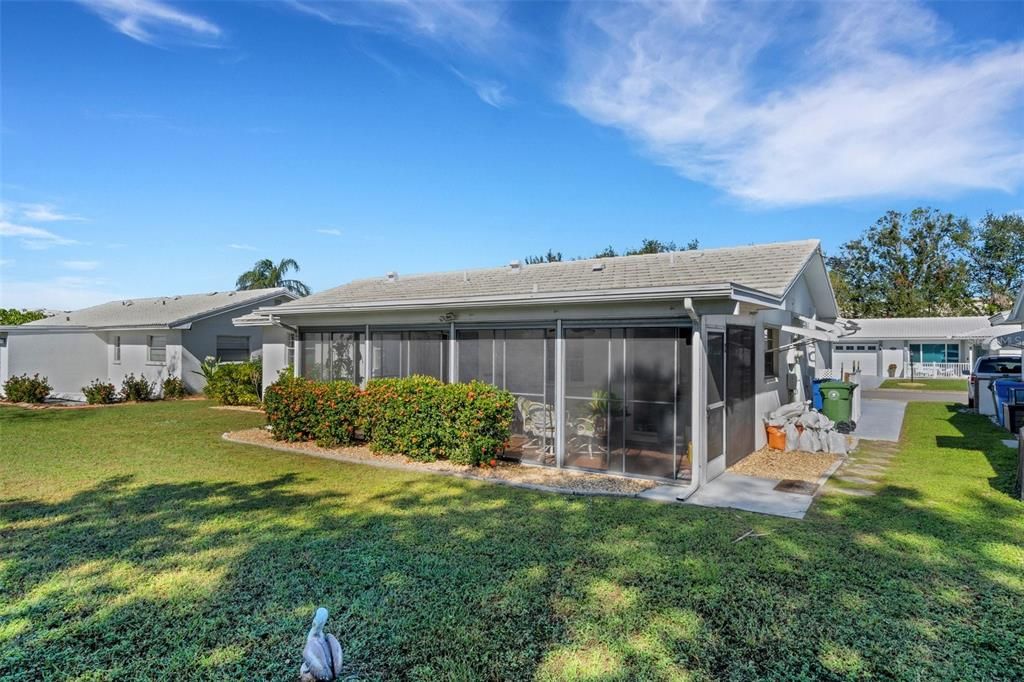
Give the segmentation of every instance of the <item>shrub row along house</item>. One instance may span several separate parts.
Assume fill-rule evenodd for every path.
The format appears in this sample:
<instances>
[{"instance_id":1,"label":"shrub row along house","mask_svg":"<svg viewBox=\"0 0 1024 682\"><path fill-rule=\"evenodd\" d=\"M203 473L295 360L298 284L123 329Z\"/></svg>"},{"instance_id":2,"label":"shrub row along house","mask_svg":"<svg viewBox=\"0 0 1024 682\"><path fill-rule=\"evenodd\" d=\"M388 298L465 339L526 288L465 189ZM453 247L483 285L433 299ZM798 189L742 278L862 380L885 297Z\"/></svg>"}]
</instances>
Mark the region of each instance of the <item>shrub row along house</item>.
<instances>
[{"instance_id":1,"label":"shrub row along house","mask_svg":"<svg viewBox=\"0 0 1024 682\"><path fill-rule=\"evenodd\" d=\"M276 305L296 298L285 289L275 288L114 301L73 312L63 312L25 325L0 327L0 385L11 376L37 373L47 376L55 397L83 400L83 388L95 379L119 385L127 375L144 376L158 386L169 377L181 378L191 392L200 392L206 383L199 370L204 358L212 356L224 361L247 360L262 349L261 329L234 327L231 319L265 305Z\"/></svg>"},{"instance_id":2,"label":"shrub row along house","mask_svg":"<svg viewBox=\"0 0 1024 682\"><path fill-rule=\"evenodd\" d=\"M515 261L504 267L404 276L392 272L383 277L358 281L280 305L267 305L234 321L241 328L263 328L264 385L270 385L289 365L297 375L322 380L344 379L364 386L368 378L428 375L449 382L480 380L510 391L517 401L513 437L504 455L535 464L699 483L714 477L764 444L763 415L793 398L807 396L814 364L823 359L838 311L818 241L797 242L528 265Z\"/></svg>"}]
</instances>

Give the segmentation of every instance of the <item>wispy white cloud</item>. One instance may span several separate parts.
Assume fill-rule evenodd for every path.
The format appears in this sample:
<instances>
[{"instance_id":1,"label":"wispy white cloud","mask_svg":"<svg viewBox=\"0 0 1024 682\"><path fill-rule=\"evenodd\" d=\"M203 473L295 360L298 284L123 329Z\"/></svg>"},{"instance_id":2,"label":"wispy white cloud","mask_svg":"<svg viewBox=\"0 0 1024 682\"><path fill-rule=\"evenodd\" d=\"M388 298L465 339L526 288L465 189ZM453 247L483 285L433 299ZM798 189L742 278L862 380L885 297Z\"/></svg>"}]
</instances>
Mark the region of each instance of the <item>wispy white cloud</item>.
<instances>
[{"instance_id":1,"label":"wispy white cloud","mask_svg":"<svg viewBox=\"0 0 1024 682\"><path fill-rule=\"evenodd\" d=\"M323 228L315 230L316 232L324 235L335 236L342 236L342 231L338 229L330 228Z\"/></svg>"},{"instance_id":2,"label":"wispy white cloud","mask_svg":"<svg viewBox=\"0 0 1024 682\"><path fill-rule=\"evenodd\" d=\"M14 265L15 261L12 259L0 259L0 267L9 267Z\"/></svg>"},{"instance_id":3,"label":"wispy white cloud","mask_svg":"<svg viewBox=\"0 0 1024 682\"><path fill-rule=\"evenodd\" d=\"M158 0L77 0L97 14L119 32L135 40L150 45L158 45L169 42L183 42L208 46L216 45L223 33L219 26L201 16L183 11Z\"/></svg>"},{"instance_id":4,"label":"wispy white cloud","mask_svg":"<svg viewBox=\"0 0 1024 682\"><path fill-rule=\"evenodd\" d=\"M257 251L257 247L251 245L245 244L232 243L227 245L228 248L236 250Z\"/></svg>"},{"instance_id":5,"label":"wispy white cloud","mask_svg":"<svg viewBox=\"0 0 1024 682\"><path fill-rule=\"evenodd\" d=\"M79 244L77 240L64 237L44 229L30 226L12 223L3 219L0 223L0 237L20 238L22 245L26 248L37 250L45 249L55 246L63 246Z\"/></svg>"},{"instance_id":6,"label":"wispy white cloud","mask_svg":"<svg viewBox=\"0 0 1024 682\"><path fill-rule=\"evenodd\" d=\"M766 3L739 4L699 3L633 3L618 5L595 3L576 7L567 36L568 73L564 99L587 119L627 132L651 156L689 178L710 183L738 197L762 204L804 204L869 196L906 195L927 196L974 188L1014 189L1024 178L1024 137L1020 118L1024 87L1024 47L1021 43L957 45L933 11L911 3L805 3L790 7ZM800 45L791 42L797 33L805 38Z\"/></svg>"},{"instance_id":7,"label":"wispy white cloud","mask_svg":"<svg viewBox=\"0 0 1024 682\"><path fill-rule=\"evenodd\" d=\"M57 278L42 280L5 280L0 290L0 307L11 307L31 309L70 310L86 307L113 300L128 298L128 294L120 292L113 288L108 280L101 278L74 276L63 276Z\"/></svg>"},{"instance_id":8,"label":"wispy white cloud","mask_svg":"<svg viewBox=\"0 0 1024 682\"><path fill-rule=\"evenodd\" d=\"M96 270L100 265L99 261L77 260L64 260L59 262L63 268L78 271L89 271Z\"/></svg>"},{"instance_id":9,"label":"wispy white cloud","mask_svg":"<svg viewBox=\"0 0 1024 682\"><path fill-rule=\"evenodd\" d=\"M21 214L26 220L37 222L85 221L85 218L80 216L61 212L57 207L51 204L40 204L21 204Z\"/></svg>"},{"instance_id":10,"label":"wispy white cloud","mask_svg":"<svg viewBox=\"0 0 1024 682\"><path fill-rule=\"evenodd\" d=\"M405 39L426 39L443 45L453 45L476 52L490 51L510 37L513 31L505 20L505 8L501 3L458 0L435 0L429 3L416 0L394 0L387 2L320 2L301 0L292 0L288 5L296 10L330 23L383 33L393 33Z\"/></svg>"},{"instance_id":11,"label":"wispy white cloud","mask_svg":"<svg viewBox=\"0 0 1024 682\"><path fill-rule=\"evenodd\" d=\"M452 71L459 79L472 88L481 100L492 107L501 109L513 102L512 98L507 92L507 87L503 83L493 80L488 79L474 78L467 75L454 67L450 67Z\"/></svg>"}]
</instances>

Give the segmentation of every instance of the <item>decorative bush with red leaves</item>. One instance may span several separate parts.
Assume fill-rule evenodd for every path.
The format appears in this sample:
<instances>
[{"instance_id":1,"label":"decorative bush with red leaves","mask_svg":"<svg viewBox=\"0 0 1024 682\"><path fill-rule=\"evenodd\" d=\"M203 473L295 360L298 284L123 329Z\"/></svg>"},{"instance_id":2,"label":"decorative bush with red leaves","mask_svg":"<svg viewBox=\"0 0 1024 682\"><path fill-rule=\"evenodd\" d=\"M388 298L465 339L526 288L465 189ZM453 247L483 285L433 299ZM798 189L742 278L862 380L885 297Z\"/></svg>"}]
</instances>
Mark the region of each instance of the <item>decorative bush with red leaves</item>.
<instances>
[{"instance_id":1,"label":"decorative bush with red leaves","mask_svg":"<svg viewBox=\"0 0 1024 682\"><path fill-rule=\"evenodd\" d=\"M264 408L275 439L293 442L315 440L318 444L329 447L351 444L355 439L355 431L359 405L359 388L348 381L320 382L287 376L283 377L267 388L264 394Z\"/></svg>"}]
</instances>

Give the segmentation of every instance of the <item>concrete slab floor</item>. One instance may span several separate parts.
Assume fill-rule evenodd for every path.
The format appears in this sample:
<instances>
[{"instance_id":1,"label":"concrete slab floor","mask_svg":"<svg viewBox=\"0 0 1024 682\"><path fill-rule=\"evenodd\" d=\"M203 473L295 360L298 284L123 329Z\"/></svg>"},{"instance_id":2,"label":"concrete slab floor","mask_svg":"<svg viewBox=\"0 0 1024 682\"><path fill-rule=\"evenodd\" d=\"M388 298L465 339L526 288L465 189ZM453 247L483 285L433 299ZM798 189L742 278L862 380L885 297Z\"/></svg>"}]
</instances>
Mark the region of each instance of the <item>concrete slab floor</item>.
<instances>
[{"instance_id":1,"label":"concrete slab floor","mask_svg":"<svg viewBox=\"0 0 1024 682\"><path fill-rule=\"evenodd\" d=\"M894 442L899 441L906 406L905 402L893 400L864 399L862 403L862 412L853 435L864 440L878 440Z\"/></svg>"},{"instance_id":2,"label":"concrete slab floor","mask_svg":"<svg viewBox=\"0 0 1024 682\"><path fill-rule=\"evenodd\" d=\"M698 489L685 503L708 507L725 507L765 514L797 519L802 519L813 502L813 495L780 492L773 489L779 480L740 475L728 471Z\"/></svg>"},{"instance_id":3,"label":"concrete slab floor","mask_svg":"<svg viewBox=\"0 0 1024 682\"><path fill-rule=\"evenodd\" d=\"M668 503L676 503L680 497L687 495L692 490L692 486L684 486L667 484L648 489L638 494L639 498Z\"/></svg>"}]
</instances>

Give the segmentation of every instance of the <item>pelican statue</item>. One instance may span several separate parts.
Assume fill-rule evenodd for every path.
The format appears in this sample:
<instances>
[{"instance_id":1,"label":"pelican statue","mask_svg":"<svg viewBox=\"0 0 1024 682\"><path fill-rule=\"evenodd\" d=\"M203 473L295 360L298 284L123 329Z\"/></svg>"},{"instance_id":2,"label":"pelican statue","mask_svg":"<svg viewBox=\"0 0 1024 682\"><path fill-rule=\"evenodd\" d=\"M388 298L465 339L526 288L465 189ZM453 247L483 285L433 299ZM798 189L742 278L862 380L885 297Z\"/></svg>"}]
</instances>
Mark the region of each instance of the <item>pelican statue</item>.
<instances>
[{"instance_id":1,"label":"pelican statue","mask_svg":"<svg viewBox=\"0 0 1024 682\"><path fill-rule=\"evenodd\" d=\"M340 643L335 636L322 632L328 617L327 608L321 607L316 610L303 653L303 663L300 669L300 682L316 682L331 681L337 679L342 667L343 653Z\"/></svg>"}]
</instances>

